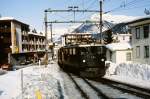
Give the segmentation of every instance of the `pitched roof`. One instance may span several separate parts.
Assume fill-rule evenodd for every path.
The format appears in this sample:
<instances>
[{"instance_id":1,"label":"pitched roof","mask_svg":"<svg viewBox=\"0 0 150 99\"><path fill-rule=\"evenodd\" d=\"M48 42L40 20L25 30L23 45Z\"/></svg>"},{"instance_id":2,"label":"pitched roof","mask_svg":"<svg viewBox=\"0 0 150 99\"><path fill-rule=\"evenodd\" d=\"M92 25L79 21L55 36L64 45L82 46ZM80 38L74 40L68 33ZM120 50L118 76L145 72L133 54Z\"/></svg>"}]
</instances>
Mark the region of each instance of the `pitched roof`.
<instances>
[{"instance_id":1,"label":"pitched roof","mask_svg":"<svg viewBox=\"0 0 150 99\"><path fill-rule=\"evenodd\" d=\"M1 22L6 21L14 21L25 25L29 26L29 25L18 20L12 17L0 17L0 21L3 21Z\"/></svg>"},{"instance_id":2,"label":"pitched roof","mask_svg":"<svg viewBox=\"0 0 150 99\"><path fill-rule=\"evenodd\" d=\"M131 24L143 21L150 20L150 16L145 16L147 17L141 17L136 19L129 22L127 22L127 24Z\"/></svg>"}]
</instances>

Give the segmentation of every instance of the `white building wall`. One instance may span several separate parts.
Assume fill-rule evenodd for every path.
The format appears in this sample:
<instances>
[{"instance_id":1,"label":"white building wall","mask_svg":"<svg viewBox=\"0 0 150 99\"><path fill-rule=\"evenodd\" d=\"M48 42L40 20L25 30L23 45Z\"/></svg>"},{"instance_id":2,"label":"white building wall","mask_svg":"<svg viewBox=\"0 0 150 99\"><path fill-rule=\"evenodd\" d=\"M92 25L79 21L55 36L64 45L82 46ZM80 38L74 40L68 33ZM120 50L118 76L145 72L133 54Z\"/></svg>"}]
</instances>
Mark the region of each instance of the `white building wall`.
<instances>
[{"instance_id":1,"label":"white building wall","mask_svg":"<svg viewBox=\"0 0 150 99\"><path fill-rule=\"evenodd\" d=\"M121 51L116 51L116 63L132 63L132 50L123 50ZM127 53L131 52L129 53L131 53L131 61L127 61Z\"/></svg>"},{"instance_id":2,"label":"white building wall","mask_svg":"<svg viewBox=\"0 0 150 99\"><path fill-rule=\"evenodd\" d=\"M110 55L110 50L107 50L106 54L107 60L108 61L110 61L114 63L132 63L132 50L127 50L113 51L112 54L112 59ZM127 58L126 54L130 52L131 54L131 61L127 61Z\"/></svg>"},{"instance_id":3,"label":"white building wall","mask_svg":"<svg viewBox=\"0 0 150 99\"><path fill-rule=\"evenodd\" d=\"M145 46L149 45L149 52L150 54L150 32L149 34L149 38L144 38L143 33L143 26L139 26L140 28L140 39L136 39L136 27L133 27L131 31L132 35L132 40L133 54L133 62L136 63L146 64L150 64L150 56L149 58L145 58L144 55L144 46ZM140 46L140 56L138 59L136 56L136 46ZM149 26L150 28L150 25Z\"/></svg>"}]
</instances>

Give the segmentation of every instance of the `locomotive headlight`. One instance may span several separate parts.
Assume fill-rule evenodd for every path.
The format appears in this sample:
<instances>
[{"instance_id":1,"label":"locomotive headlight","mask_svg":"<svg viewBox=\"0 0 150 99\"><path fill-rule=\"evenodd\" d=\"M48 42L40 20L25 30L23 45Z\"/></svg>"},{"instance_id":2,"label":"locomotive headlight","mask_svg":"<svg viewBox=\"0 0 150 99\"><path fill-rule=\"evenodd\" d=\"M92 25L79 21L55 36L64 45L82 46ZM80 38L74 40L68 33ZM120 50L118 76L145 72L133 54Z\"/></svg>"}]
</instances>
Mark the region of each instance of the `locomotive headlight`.
<instances>
[{"instance_id":1,"label":"locomotive headlight","mask_svg":"<svg viewBox=\"0 0 150 99\"><path fill-rule=\"evenodd\" d=\"M87 61L84 60L81 62L85 63Z\"/></svg>"},{"instance_id":2,"label":"locomotive headlight","mask_svg":"<svg viewBox=\"0 0 150 99\"><path fill-rule=\"evenodd\" d=\"M104 60L102 57L101 61L103 62Z\"/></svg>"}]
</instances>

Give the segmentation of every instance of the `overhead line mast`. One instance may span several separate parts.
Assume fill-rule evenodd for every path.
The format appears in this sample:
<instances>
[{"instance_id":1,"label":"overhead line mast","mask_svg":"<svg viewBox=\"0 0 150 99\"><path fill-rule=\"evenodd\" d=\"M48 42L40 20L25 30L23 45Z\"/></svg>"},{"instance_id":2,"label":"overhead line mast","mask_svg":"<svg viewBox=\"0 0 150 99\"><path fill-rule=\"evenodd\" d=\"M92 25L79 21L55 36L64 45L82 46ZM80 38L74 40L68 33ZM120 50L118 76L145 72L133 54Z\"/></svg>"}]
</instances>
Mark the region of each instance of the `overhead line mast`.
<instances>
[{"instance_id":1,"label":"overhead line mast","mask_svg":"<svg viewBox=\"0 0 150 99\"><path fill-rule=\"evenodd\" d=\"M100 38L99 38L101 45L102 43L102 29L103 25L102 18L102 11L103 13L102 8L102 0L100 0L100 25L99 23L100 31Z\"/></svg>"}]
</instances>

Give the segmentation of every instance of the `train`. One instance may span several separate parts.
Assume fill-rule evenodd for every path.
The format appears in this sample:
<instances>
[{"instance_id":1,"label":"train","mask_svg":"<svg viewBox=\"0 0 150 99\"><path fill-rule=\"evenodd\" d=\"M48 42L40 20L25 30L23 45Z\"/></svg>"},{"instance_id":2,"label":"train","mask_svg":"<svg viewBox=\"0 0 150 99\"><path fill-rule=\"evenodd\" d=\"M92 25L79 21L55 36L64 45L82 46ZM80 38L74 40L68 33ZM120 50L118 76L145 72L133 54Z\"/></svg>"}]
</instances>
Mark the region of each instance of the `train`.
<instances>
[{"instance_id":1,"label":"train","mask_svg":"<svg viewBox=\"0 0 150 99\"><path fill-rule=\"evenodd\" d=\"M106 47L103 45L97 44L93 44L95 45L73 45L65 46L61 47L58 51L58 63L61 68L65 70L70 71L79 75L79 76L86 77L90 77L88 78L95 77L101 77L105 75L105 71L106 67L105 68L106 52Z\"/></svg>"}]
</instances>

